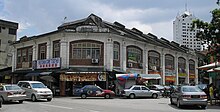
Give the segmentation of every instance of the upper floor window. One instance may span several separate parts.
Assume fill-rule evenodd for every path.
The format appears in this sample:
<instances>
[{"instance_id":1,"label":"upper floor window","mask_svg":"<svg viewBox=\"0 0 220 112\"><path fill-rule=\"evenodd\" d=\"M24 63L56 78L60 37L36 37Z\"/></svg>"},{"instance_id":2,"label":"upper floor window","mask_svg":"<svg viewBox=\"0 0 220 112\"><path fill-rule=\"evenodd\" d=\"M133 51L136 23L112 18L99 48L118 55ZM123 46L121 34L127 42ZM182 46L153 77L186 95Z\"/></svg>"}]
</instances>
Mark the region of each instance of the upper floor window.
<instances>
[{"instance_id":1,"label":"upper floor window","mask_svg":"<svg viewBox=\"0 0 220 112\"><path fill-rule=\"evenodd\" d=\"M127 51L128 49L127 54L128 52L128 62L131 62L138 63L142 62L142 51L140 49L133 47L128 47Z\"/></svg>"},{"instance_id":2,"label":"upper floor window","mask_svg":"<svg viewBox=\"0 0 220 112\"><path fill-rule=\"evenodd\" d=\"M39 47L39 55L38 59L46 59L46 43L42 44L40 44Z\"/></svg>"},{"instance_id":3,"label":"upper floor window","mask_svg":"<svg viewBox=\"0 0 220 112\"><path fill-rule=\"evenodd\" d=\"M27 60L27 49L22 49L22 62L26 62Z\"/></svg>"},{"instance_id":4,"label":"upper floor window","mask_svg":"<svg viewBox=\"0 0 220 112\"><path fill-rule=\"evenodd\" d=\"M53 58L61 57L60 56L60 41L54 41L53 44Z\"/></svg>"},{"instance_id":5,"label":"upper floor window","mask_svg":"<svg viewBox=\"0 0 220 112\"><path fill-rule=\"evenodd\" d=\"M101 50L101 44L88 42L82 42L80 43L73 43L72 46L72 54L71 58L74 59L98 59L100 58Z\"/></svg>"},{"instance_id":6,"label":"upper floor window","mask_svg":"<svg viewBox=\"0 0 220 112\"><path fill-rule=\"evenodd\" d=\"M23 62L30 62L31 63L33 61L32 58L33 55L32 52L33 54L32 47L24 47L26 48L21 48L17 50L17 63L20 64Z\"/></svg>"},{"instance_id":7,"label":"upper floor window","mask_svg":"<svg viewBox=\"0 0 220 112\"><path fill-rule=\"evenodd\" d=\"M32 47L31 47L29 48L28 49L28 62L32 62L32 58L33 54Z\"/></svg>"},{"instance_id":8,"label":"upper floor window","mask_svg":"<svg viewBox=\"0 0 220 112\"><path fill-rule=\"evenodd\" d=\"M16 29L9 28L9 34L14 35L16 35Z\"/></svg>"},{"instance_id":9,"label":"upper floor window","mask_svg":"<svg viewBox=\"0 0 220 112\"><path fill-rule=\"evenodd\" d=\"M119 60L119 55L120 47L118 43L114 42L113 51L113 59L115 60Z\"/></svg>"},{"instance_id":10,"label":"upper floor window","mask_svg":"<svg viewBox=\"0 0 220 112\"><path fill-rule=\"evenodd\" d=\"M17 51L17 63L21 63L21 49L20 49L18 50Z\"/></svg>"}]
</instances>

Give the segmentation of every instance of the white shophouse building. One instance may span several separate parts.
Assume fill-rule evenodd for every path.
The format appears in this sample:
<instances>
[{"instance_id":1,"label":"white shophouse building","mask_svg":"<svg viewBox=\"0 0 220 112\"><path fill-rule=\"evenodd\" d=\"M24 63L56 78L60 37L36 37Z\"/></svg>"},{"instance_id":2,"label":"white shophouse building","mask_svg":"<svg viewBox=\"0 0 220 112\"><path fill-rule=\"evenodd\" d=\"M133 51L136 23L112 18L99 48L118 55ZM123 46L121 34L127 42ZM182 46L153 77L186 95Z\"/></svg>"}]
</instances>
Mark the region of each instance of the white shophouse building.
<instances>
[{"instance_id":1,"label":"white shophouse building","mask_svg":"<svg viewBox=\"0 0 220 112\"><path fill-rule=\"evenodd\" d=\"M150 74L159 77L159 81L152 81L152 83L163 84L170 84L168 83L180 84L194 82L198 83L198 73L197 69L198 58L195 52L181 46L174 42L170 42L163 38L159 38L151 34L144 34L136 28L128 29L123 25L117 22L112 23L104 21L99 17L93 14L83 19L65 23L59 26L57 30L41 35L30 37L24 37L14 43L13 73L19 78L14 81L24 78L26 76L32 76L33 80L37 79L36 77L47 73L50 75L55 73L54 77L58 76L60 92L64 96L66 88L73 84L91 84L91 83L106 87L111 79L109 75L115 75L113 71L123 71L127 73L142 74ZM107 70L113 73L106 73ZM19 76L25 76L20 78Z\"/></svg>"}]
</instances>

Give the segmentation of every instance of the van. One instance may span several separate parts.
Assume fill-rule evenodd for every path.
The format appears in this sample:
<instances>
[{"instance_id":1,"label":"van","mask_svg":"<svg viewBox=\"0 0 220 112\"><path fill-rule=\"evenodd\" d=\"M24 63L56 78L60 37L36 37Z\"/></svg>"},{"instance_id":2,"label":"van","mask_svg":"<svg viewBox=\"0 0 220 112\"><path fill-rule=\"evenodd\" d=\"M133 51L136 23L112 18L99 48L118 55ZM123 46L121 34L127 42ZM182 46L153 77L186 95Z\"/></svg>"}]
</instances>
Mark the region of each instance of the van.
<instances>
[{"instance_id":1,"label":"van","mask_svg":"<svg viewBox=\"0 0 220 112\"><path fill-rule=\"evenodd\" d=\"M19 86L23 89L24 89L26 93L26 97L27 99L31 99L34 102L40 99L47 99L47 101L51 101L53 97L53 94L51 90L41 82L37 81L19 81L18 83L18 87Z\"/></svg>"}]
</instances>

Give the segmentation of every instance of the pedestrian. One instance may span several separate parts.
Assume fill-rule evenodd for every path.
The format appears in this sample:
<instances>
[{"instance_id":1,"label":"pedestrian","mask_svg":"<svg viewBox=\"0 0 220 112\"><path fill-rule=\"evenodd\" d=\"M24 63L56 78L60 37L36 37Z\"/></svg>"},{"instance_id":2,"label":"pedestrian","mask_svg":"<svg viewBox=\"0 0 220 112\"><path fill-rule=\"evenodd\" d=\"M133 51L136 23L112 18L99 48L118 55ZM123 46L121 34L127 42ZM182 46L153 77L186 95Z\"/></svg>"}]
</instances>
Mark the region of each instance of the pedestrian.
<instances>
[{"instance_id":1,"label":"pedestrian","mask_svg":"<svg viewBox=\"0 0 220 112\"><path fill-rule=\"evenodd\" d=\"M212 105L212 101L214 98L214 94L213 83L211 83L209 89L210 101L210 105Z\"/></svg>"}]
</instances>

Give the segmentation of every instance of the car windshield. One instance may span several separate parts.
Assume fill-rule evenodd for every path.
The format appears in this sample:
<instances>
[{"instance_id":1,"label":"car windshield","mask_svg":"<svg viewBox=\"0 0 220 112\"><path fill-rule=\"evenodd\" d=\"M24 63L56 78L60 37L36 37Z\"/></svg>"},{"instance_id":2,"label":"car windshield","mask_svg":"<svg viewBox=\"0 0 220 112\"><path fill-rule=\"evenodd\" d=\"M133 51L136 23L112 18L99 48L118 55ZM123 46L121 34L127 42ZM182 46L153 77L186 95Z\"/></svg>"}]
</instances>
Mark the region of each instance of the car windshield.
<instances>
[{"instance_id":1,"label":"car windshield","mask_svg":"<svg viewBox=\"0 0 220 112\"><path fill-rule=\"evenodd\" d=\"M46 88L46 86L42 83L31 83L33 89L34 88Z\"/></svg>"},{"instance_id":2,"label":"car windshield","mask_svg":"<svg viewBox=\"0 0 220 112\"><path fill-rule=\"evenodd\" d=\"M5 89L8 90L20 90L22 89L18 86L14 85L9 85L5 86Z\"/></svg>"},{"instance_id":3,"label":"car windshield","mask_svg":"<svg viewBox=\"0 0 220 112\"><path fill-rule=\"evenodd\" d=\"M193 86L192 87L188 86L190 87L183 87L182 90L184 92L202 92L202 90L197 87Z\"/></svg>"}]
</instances>

